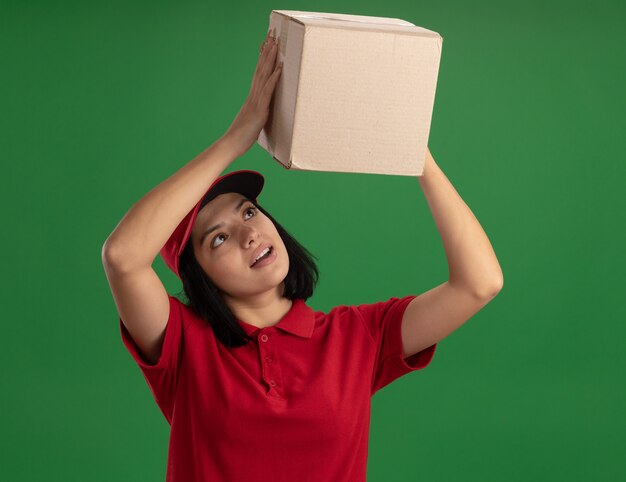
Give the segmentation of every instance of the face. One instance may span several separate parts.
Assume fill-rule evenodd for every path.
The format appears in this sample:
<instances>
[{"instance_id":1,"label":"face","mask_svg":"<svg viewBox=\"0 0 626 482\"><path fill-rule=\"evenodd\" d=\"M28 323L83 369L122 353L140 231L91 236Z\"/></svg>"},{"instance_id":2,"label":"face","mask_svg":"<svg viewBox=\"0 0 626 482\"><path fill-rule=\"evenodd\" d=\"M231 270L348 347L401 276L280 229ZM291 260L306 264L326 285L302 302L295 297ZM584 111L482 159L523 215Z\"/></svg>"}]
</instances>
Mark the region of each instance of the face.
<instances>
[{"instance_id":1,"label":"face","mask_svg":"<svg viewBox=\"0 0 626 482\"><path fill-rule=\"evenodd\" d=\"M244 299L274 291L278 297L282 297L284 286L283 282L289 270L289 260L286 248L272 221L244 196L238 193L226 193L218 196L201 209L192 228L191 240L198 263L226 298ZM274 258L271 263L252 267L256 250L264 244L271 244L270 258ZM220 226L206 234L204 232L219 224Z\"/></svg>"}]
</instances>

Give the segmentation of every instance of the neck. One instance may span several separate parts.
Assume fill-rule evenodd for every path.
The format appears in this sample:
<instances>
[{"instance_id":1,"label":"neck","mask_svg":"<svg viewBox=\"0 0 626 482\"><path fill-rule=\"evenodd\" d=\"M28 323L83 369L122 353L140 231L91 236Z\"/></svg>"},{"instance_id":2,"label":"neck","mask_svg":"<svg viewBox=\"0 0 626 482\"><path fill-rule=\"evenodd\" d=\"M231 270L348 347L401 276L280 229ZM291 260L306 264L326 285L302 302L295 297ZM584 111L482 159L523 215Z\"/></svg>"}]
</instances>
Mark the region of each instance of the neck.
<instances>
[{"instance_id":1,"label":"neck","mask_svg":"<svg viewBox=\"0 0 626 482\"><path fill-rule=\"evenodd\" d=\"M229 307L237 319L245 322L251 325L261 328L277 324L290 310L293 304L293 301L278 295L277 291L266 293L251 298L239 299L225 296L226 302ZM280 289L282 295L283 288Z\"/></svg>"}]
</instances>

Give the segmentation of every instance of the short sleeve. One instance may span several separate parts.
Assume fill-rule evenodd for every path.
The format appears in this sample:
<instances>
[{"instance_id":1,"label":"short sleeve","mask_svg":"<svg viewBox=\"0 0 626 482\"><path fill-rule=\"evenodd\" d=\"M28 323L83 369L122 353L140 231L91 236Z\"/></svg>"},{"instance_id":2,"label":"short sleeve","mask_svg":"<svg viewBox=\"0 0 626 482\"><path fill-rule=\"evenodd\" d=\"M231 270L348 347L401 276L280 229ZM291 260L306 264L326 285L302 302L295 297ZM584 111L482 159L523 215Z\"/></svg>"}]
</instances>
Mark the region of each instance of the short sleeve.
<instances>
[{"instance_id":1,"label":"short sleeve","mask_svg":"<svg viewBox=\"0 0 626 482\"><path fill-rule=\"evenodd\" d=\"M388 300L370 304L362 304L355 307L376 345L376 359L372 376L371 395L400 377L410 372L419 370L428 366L433 358L437 344L432 345L417 353L404 359L402 347L401 329L402 317L408 305L417 295L410 295L402 298L393 297Z\"/></svg>"},{"instance_id":2,"label":"short sleeve","mask_svg":"<svg viewBox=\"0 0 626 482\"><path fill-rule=\"evenodd\" d=\"M119 320L122 340L128 351L140 369L157 403L170 425L177 383L180 360L183 327L182 318L181 301L168 294L170 305L169 319L166 326L161 355L155 364L151 364L144 358L135 342L125 326L121 317Z\"/></svg>"}]
</instances>

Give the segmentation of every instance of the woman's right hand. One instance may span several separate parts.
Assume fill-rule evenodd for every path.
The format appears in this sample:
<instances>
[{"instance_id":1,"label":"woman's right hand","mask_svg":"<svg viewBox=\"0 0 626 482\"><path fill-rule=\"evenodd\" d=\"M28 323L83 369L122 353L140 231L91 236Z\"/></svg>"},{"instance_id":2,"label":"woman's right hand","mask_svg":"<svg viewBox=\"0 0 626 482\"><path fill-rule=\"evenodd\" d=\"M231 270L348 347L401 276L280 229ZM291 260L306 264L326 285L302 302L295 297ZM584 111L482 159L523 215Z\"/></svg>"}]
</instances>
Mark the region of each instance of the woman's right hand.
<instances>
[{"instance_id":1,"label":"woman's right hand","mask_svg":"<svg viewBox=\"0 0 626 482\"><path fill-rule=\"evenodd\" d=\"M240 156L248 151L257 139L269 116L269 107L282 67L282 63L278 64L276 62L278 47L278 41L272 36L269 31L266 40L261 46L261 51L253 79L249 95L239 112L224 136L238 152Z\"/></svg>"}]
</instances>

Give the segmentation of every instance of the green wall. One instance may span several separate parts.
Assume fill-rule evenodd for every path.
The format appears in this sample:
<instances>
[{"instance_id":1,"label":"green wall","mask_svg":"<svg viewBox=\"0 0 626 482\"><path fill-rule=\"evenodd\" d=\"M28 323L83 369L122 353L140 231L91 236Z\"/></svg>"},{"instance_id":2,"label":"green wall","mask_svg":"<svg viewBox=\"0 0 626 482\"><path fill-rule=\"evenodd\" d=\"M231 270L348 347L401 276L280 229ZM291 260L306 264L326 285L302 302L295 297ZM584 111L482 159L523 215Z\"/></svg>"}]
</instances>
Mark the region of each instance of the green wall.
<instances>
[{"instance_id":1,"label":"green wall","mask_svg":"<svg viewBox=\"0 0 626 482\"><path fill-rule=\"evenodd\" d=\"M373 397L368 481L613 481L624 477L623 453L626 447L624 264L624 58L626 7L619 1L447 2L234 2L109 1L105 2L10 1L0 6L0 155L2 160L3 270L2 365L0 463L5 481L164 481L169 428L120 338L117 314L101 263L101 245L132 204L225 133L246 97L271 9L303 10L401 18L440 33L444 40L429 142L434 158L486 230L504 272L504 288L494 300L440 344L429 368L400 378ZM266 176L266 189L258 200L318 258L322 279L309 305L324 312L337 305L366 303L423 292L447 280L448 267L440 238L417 179L411 177L284 170L257 144L230 169L258 169ZM154 266L171 294L182 287L158 257Z\"/></svg>"}]
</instances>

